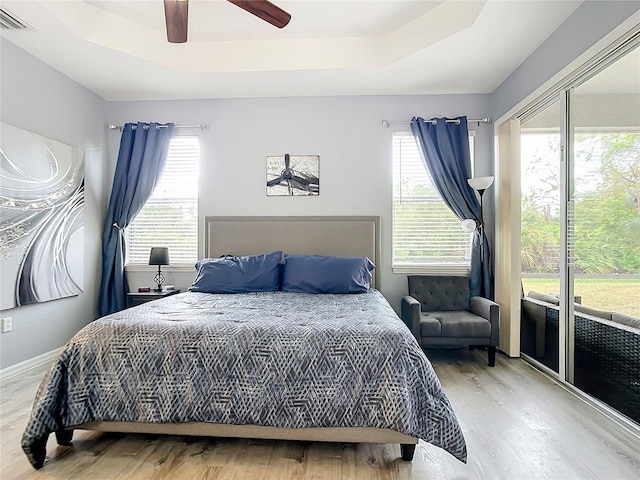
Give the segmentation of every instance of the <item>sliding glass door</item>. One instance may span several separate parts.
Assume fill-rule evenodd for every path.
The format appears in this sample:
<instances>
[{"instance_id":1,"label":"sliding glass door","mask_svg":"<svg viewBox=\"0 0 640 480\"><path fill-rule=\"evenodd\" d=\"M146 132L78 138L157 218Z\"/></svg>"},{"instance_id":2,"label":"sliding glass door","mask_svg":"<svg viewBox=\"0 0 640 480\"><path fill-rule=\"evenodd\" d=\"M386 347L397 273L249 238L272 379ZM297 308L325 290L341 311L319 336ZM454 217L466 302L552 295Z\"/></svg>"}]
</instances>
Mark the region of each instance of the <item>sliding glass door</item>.
<instances>
[{"instance_id":1,"label":"sliding glass door","mask_svg":"<svg viewBox=\"0 0 640 480\"><path fill-rule=\"evenodd\" d=\"M522 288L525 295L522 303L521 320L521 351L558 374L559 368L559 325L561 272L560 253L562 249L561 238L562 219L561 214L560 182L562 165L561 131L562 109L560 98L555 98L550 105L521 123L520 155L521 159L521 262ZM547 304L552 304L555 308L547 308Z\"/></svg>"},{"instance_id":2,"label":"sliding glass door","mask_svg":"<svg viewBox=\"0 0 640 480\"><path fill-rule=\"evenodd\" d=\"M640 378L638 329L633 333L633 327L640 327L640 49L637 48L569 92L569 141L570 149L568 185L569 201L568 271L570 284L576 297L569 329L573 375L568 378L571 383L640 423Z\"/></svg>"},{"instance_id":3,"label":"sliding glass door","mask_svg":"<svg viewBox=\"0 0 640 480\"><path fill-rule=\"evenodd\" d=\"M522 300L520 320L521 332L521 353L533 362L632 420L640 424L640 50L638 38L592 65L520 115L521 215L521 256Z\"/></svg>"}]
</instances>

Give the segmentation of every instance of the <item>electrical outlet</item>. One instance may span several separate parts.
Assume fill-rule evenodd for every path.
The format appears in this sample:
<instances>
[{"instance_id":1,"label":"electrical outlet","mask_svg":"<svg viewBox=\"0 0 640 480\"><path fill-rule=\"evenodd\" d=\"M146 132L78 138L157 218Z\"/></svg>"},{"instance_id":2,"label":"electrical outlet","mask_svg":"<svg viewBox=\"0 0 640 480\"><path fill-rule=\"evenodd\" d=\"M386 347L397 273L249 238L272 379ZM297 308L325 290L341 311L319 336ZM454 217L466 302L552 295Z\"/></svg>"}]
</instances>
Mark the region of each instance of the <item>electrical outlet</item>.
<instances>
[{"instance_id":1,"label":"electrical outlet","mask_svg":"<svg viewBox=\"0 0 640 480\"><path fill-rule=\"evenodd\" d=\"M2 333L6 333L11 331L12 329L12 317L4 317L6 318L2 318Z\"/></svg>"}]
</instances>

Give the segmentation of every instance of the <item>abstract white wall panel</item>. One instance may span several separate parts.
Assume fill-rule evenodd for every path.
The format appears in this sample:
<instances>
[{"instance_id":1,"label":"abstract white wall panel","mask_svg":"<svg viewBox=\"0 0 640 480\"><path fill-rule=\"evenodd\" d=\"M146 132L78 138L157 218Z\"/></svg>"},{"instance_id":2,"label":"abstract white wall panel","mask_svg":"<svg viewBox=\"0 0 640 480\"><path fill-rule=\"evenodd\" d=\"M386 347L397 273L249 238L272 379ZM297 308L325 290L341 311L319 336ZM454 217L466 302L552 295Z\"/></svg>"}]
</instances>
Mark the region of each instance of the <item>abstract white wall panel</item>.
<instances>
[{"instance_id":1,"label":"abstract white wall panel","mask_svg":"<svg viewBox=\"0 0 640 480\"><path fill-rule=\"evenodd\" d=\"M83 269L84 259L84 166L76 148L5 123L0 124L0 269L0 310L77 295L83 291L84 281Z\"/></svg>"}]
</instances>

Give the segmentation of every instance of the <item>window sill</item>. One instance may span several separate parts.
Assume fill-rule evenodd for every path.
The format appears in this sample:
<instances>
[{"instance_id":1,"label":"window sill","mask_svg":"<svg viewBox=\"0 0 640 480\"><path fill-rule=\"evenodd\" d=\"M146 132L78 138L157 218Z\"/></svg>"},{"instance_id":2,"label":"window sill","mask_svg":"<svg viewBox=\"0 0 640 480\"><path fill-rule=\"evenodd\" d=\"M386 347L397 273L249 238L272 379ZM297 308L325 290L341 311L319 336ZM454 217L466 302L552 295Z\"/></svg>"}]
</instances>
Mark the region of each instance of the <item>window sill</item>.
<instances>
[{"instance_id":1,"label":"window sill","mask_svg":"<svg viewBox=\"0 0 640 480\"><path fill-rule=\"evenodd\" d=\"M393 273L400 274L410 274L419 275L421 274L432 275L468 276L470 272L470 266L446 265L405 265L403 266L393 266L392 269Z\"/></svg>"}]
</instances>

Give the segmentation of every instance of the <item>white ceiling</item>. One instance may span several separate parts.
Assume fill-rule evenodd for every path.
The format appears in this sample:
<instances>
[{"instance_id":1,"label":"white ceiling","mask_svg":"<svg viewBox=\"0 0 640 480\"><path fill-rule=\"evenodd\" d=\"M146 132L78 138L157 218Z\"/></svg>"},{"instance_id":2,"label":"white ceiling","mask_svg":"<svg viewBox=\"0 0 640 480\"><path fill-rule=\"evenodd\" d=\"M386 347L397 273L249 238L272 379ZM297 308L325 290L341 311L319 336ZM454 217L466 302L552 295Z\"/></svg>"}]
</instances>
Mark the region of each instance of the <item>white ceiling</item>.
<instances>
[{"instance_id":1,"label":"white ceiling","mask_svg":"<svg viewBox=\"0 0 640 480\"><path fill-rule=\"evenodd\" d=\"M282 96L444 94L491 93L547 38L572 14L583 1L503 0L411 0L273 0L293 16L289 25L279 30L224 0L191 0L189 8L189 35L187 44L169 44L166 40L163 0L2 0L1 5L34 28L23 30L1 30L2 36L108 101Z\"/></svg>"}]
</instances>

